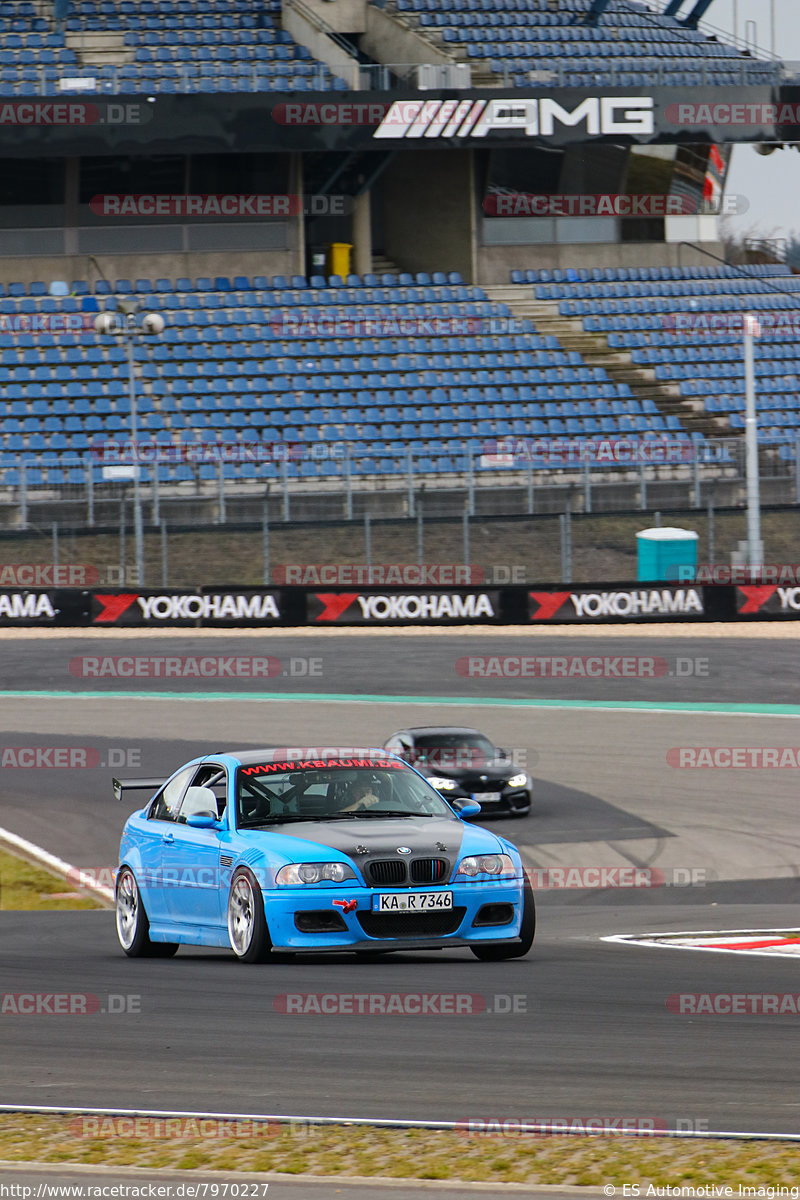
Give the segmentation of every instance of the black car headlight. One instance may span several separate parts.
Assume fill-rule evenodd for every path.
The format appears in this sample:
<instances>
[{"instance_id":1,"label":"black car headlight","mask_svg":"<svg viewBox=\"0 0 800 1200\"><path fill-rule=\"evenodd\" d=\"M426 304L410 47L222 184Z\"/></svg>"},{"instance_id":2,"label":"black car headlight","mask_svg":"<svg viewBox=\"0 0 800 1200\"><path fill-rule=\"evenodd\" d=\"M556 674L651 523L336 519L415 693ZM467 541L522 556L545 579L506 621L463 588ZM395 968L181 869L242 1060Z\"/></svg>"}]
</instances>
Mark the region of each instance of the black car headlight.
<instances>
[{"instance_id":1,"label":"black car headlight","mask_svg":"<svg viewBox=\"0 0 800 1200\"><path fill-rule=\"evenodd\" d=\"M510 856L503 854L494 854L492 855L472 856L464 857L458 867L456 876L472 877L482 874L498 877L514 877L516 872L513 862Z\"/></svg>"},{"instance_id":2,"label":"black car headlight","mask_svg":"<svg viewBox=\"0 0 800 1200\"><path fill-rule=\"evenodd\" d=\"M276 877L276 884L293 886L325 882L336 883L342 883L357 879L355 873L351 867L345 863L338 862L287 864L278 871Z\"/></svg>"}]
</instances>

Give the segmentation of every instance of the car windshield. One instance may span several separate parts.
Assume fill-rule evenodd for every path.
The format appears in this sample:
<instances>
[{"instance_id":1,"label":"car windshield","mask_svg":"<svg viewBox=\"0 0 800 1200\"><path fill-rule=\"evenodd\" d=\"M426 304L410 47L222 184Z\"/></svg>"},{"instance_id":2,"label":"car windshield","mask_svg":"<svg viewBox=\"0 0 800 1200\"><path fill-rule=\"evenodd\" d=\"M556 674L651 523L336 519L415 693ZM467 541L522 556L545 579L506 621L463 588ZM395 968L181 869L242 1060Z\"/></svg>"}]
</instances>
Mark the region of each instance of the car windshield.
<instances>
[{"instance_id":1,"label":"car windshield","mask_svg":"<svg viewBox=\"0 0 800 1200\"><path fill-rule=\"evenodd\" d=\"M412 761L421 761L430 766L446 769L473 769L478 768L499 757L497 750L487 738L480 734L458 734L438 733L416 737Z\"/></svg>"},{"instance_id":2,"label":"car windshield","mask_svg":"<svg viewBox=\"0 0 800 1200\"><path fill-rule=\"evenodd\" d=\"M390 817L435 817L456 819L452 810L422 778L399 762L374 760L340 759L341 766L322 763L307 766L302 761L244 764L238 768L236 776L236 815L238 827L243 828L302 821L321 821ZM351 763L359 761L370 765L353 767Z\"/></svg>"}]
</instances>

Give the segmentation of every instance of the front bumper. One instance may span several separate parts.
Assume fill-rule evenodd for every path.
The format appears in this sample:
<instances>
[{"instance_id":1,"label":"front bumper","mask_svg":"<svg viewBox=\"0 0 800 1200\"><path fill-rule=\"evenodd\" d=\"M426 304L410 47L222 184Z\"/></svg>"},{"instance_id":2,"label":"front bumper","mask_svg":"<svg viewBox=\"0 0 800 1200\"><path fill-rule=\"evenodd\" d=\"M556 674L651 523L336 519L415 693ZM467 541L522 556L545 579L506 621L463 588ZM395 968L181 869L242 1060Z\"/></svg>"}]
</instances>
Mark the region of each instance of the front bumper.
<instances>
[{"instance_id":1,"label":"front bumper","mask_svg":"<svg viewBox=\"0 0 800 1200\"><path fill-rule=\"evenodd\" d=\"M494 814L511 815L517 814L522 815L530 811L531 803L531 792L529 788L524 788L502 791L497 800L487 801L481 792L473 792L459 787L453 790L437 792L445 801L457 801L473 800L482 806L482 812L468 820L478 820Z\"/></svg>"},{"instance_id":2,"label":"front bumper","mask_svg":"<svg viewBox=\"0 0 800 1200\"><path fill-rule=\"evenodd\" d=\"M523 901L523 879L460 883L436 888L368 888L363 886L317 887L274 889L264 893L265 910L272 944L277 950L374 950L378 949L435 948L512 940L519 936ZM405 895L419 891L453 893L453 908L414 913L378 914L372 908L373 896L379 894ZM316 924L313 914L336 914L336 929L298 928L298 924ZM475 920L483 921L498 916L498 923L474 924ZM348 911L334 900L355 906Z\"/></svg>"}]
</instances>

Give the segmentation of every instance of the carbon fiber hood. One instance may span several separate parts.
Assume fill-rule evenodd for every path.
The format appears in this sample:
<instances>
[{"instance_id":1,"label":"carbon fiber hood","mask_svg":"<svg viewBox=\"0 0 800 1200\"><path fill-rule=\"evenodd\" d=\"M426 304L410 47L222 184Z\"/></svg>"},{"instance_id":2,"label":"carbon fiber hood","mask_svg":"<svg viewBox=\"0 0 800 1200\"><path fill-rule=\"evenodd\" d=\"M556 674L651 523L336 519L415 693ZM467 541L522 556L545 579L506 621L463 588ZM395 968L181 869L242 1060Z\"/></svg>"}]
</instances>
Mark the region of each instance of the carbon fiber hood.
<instances>
[{"instance_id":1,"label":"carbon fiber hood","mask_svg":"<svg viewBox=\"0 0 800 1200\"><path fill-rule=\"evenodd\" d=\"M458 855L466 826L459 819L451 820L432 817L386 818L369 817L338 822L294 822L270 825L269 830L296 839L332 848L354 859L385 855L396 856L398 846L410 847L413 855L436 855L443 852L437 842L446 848L447 855L454 858Z\"/></svg>"}]
</instances>

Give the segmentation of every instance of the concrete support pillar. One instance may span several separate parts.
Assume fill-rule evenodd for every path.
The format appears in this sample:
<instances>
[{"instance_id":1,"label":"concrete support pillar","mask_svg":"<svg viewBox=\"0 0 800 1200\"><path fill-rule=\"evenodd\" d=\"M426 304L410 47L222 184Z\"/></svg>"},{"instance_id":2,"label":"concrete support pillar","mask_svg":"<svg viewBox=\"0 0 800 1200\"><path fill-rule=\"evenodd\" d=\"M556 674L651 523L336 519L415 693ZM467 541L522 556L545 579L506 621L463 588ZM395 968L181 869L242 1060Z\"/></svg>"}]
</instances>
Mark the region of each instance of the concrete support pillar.
<instances>
[{"instance_id":1,"label":"concrete support pillar","mask_svg":"<svg viewBox=\"0 0 800 1200\"><path fill-rule=\"evenodd\" d=\"M370 191L365 191L355 198L352 216L352 237L353 249L352 268L353 272L361 276L370 273L372 268L372 247L370 205Z\"/></svg>"},{"instance_id":2,"label":"concrete support pillar","mask_svg":"<svg viewBox=\"0 0 800 1200\"><path fill-rule=\"evenodd\" d=\"M306 276L305 218L301 202L298 215L294 219L294 227L290 236L288 248L294 263L294 273L302 276ZM293 153L290 158L289 169L289 194L303 196L303 161L301 153Z\"/></svg>"},{"instance_id":3,"label":"concrete support pillar","mask_svg":"<svg viewBox=\"0 0 800 1200\"><path fill-rule=\"evenodd\" d=\"M77 255L79 250L78 239L78 226L80 222L80 158L72 157L66 160L65 165L64 188L64 255Z\"/></svg>"}]
</instances>

